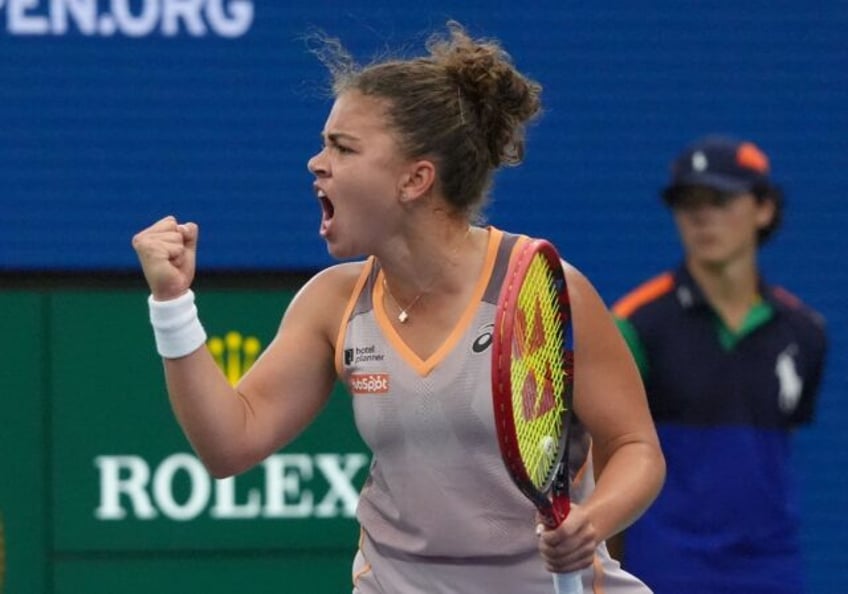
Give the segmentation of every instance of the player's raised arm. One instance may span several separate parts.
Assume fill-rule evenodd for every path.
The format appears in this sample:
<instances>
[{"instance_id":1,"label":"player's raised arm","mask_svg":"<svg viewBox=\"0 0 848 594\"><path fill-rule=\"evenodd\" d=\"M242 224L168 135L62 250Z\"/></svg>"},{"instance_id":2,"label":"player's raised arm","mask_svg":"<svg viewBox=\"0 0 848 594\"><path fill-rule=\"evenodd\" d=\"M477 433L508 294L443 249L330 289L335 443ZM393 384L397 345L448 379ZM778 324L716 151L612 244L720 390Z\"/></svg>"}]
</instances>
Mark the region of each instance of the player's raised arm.
<instances>
[{"instance_id":1,"label":"player's raised arm","mask_svg":"<svg viewBox=\"0 0 848 594\"><path fill-rule=\"evenodd\" d=\"M272 343L235 389L205 347L206 335L199 317L191 284L194 278L198 231L194 223L179 224L174 217L166 217L134 236L133 242L151 291L149 303L157 350L163 358L169 398L177 419L196 452L214 476L228 476L246 470L295 437L319 412L331 390L334 377L332 349L333 322L328 322L334 293L330 287L340 275L327 272L305 286L293 301Z\"/></svg>"}]
</instances>

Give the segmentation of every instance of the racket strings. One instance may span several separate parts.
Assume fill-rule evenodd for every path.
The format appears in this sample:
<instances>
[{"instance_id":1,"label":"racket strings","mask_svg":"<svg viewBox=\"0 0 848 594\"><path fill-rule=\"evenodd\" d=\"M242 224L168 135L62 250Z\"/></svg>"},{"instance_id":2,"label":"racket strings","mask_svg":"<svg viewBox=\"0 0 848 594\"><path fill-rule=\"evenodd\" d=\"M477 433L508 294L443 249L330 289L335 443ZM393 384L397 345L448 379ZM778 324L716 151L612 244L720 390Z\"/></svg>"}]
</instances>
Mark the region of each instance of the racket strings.
<instances>
[{"instance_id":1,"label":"racket strings","mask_svg":"<svg viewBox=\"0 0 848 594\"><path fill-rule=\"evenodd\" d=\"M567 379L563 363L564 334L559 294L555 280L544 257L536 255L531 263L526 277L517 298L510 374L513 387L513 408L519 452L528 476L535 486L541 490L552 480L561 457L561 440L564 429L563 420Z\"/></svg>"}]
</instances>

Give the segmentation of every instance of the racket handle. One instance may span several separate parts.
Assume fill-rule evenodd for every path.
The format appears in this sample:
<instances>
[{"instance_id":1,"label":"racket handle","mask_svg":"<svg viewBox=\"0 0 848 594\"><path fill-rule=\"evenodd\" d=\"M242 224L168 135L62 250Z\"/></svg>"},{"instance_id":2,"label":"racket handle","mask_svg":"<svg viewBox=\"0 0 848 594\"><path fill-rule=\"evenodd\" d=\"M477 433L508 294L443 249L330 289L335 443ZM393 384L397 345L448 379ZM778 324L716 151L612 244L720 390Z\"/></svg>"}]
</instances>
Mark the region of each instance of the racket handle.
<instances>
[{"instance_id":1,"label":"racket handle","mask_svg":"<svg viewBox=\"0 0 848 594\"><path fill-rule=\"evenodd\" d=\"M552 513L555 521L554 526L559 526L566 518L570 512L570 497L559 495L554 495L552 499Z\"/></svg>"},{"instance_id":2,"label":"racket handle","mask_svg":"<svg viewBox=\"0 0 848 594\"><path fill-rule=\"evenodd\" d=\"M584 593L581 576L579 571L553 574L554 589L556 594L582 594Z\"/></svg>"}]
</instances>

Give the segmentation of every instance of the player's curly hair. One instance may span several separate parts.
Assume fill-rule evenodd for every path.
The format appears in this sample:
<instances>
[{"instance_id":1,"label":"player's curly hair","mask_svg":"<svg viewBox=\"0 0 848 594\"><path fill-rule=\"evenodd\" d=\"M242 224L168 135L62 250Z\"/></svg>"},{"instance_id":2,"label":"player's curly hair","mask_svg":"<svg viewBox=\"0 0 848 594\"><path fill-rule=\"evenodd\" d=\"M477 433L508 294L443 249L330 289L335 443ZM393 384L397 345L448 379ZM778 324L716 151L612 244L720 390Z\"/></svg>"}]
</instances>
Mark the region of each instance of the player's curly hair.
<instances>
[{"instance_id":1,"label":"player's curly hair","mask_svg":"<svg viewBox=\"0 0 848 594\"><path fill-rule=\"evenodd\" d=\"M409 158L428 156L437 166L437 182L446 198L458 211L474 215L481 211L491 187L494 171L503 165L517 165L523 160L525 145L525 125L541 113L541 85L520 73L497 41L472 38L458 22L448 21L446 36L435 34L425 43L429 55L408 59L387 59L360 68L336 39L325 39L316 53L331 71L335 96L352 89L367 95L387 99L387 117L398 134L401 148Z\"/></svg>"}]
</instances>

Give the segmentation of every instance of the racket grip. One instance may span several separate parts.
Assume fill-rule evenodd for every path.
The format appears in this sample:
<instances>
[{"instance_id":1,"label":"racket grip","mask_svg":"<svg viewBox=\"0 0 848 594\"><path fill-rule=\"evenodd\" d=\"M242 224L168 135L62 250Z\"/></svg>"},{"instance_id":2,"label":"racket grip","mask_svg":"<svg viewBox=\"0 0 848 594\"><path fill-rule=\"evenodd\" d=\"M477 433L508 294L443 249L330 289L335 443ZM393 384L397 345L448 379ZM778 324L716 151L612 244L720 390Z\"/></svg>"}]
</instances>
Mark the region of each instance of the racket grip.
<instances>
[{"instance_id":1,"label":"racket grip","mask_svg":"<svg viewBox=\"0 0 848 594\"><path fill-rule=\"evenodd\" d=\"M556 594L582 594L584 593L581 576L579 571L553 574L554 589Z\"/></svg>"},{"instance_id":2,"label":"racket grip","mask_svg":"<svg viewBox=\"0 0 848 594\"><path fill-rule=\"evenodd\" d=\"M552 514L555 522L552 526L559 526L566 518L570 512L570 500L568 497L560 496L554 496L552 502Z\"/></svg>"}]
</instances>

